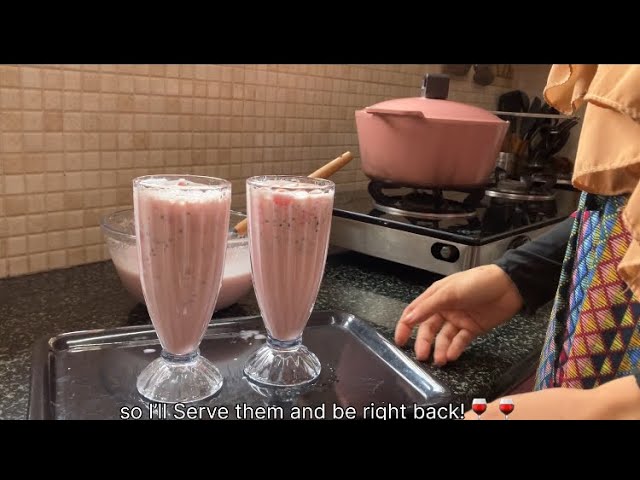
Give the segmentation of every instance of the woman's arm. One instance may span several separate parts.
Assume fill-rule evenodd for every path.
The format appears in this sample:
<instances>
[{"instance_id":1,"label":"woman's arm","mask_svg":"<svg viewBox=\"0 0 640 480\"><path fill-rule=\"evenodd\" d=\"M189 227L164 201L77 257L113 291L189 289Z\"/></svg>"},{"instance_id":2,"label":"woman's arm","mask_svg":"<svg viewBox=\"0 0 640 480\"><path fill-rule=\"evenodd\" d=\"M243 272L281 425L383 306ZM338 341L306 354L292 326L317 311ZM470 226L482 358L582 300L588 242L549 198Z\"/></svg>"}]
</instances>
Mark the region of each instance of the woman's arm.
<instances>
[{"instance_id":1,"label":"woman's arm","mask_svg":"<svg viewBox=\"0 0 640 480\"><path fill-rule=\"evenodd\" d=\"M524 307L528 313L532 313L538 308L554 298L556 292L564 258L574 219L569 217L548 232L518 248L507 251L499 260L494 263L506 272L518 289L524 302Z\"/></svg>"},{"instance_id":2,"label":"woman's arm","mask_svg":"<svg viewBox=\"0 0 640 480\"><path fill-rule=\"evenodd\" d=\"M616 379L592 389L564 388L550 388L522 394L510 396L515 407L513 413L509 415L509 419L536 420L640 420L640 376L629 375L625 377ZM499 409L499 398L487 406L486 412L482 416L482 420L502 420L504 416ZM466 419L474 420L478 416L471 410L464 415Z\"/></svg>"},{"instance_id":3,"label":"woman's arm","mask_svg":"<svg viewBox=\"0 0 640 480\"><path fill-rule=\"evenodd\" d=\"M640 372L634 375L614 380L607 383L594 389L595 395L594 402L597 406L596 415L596 419L631 419L636 420L640 419Z\"/></svg>"}]
</instances>

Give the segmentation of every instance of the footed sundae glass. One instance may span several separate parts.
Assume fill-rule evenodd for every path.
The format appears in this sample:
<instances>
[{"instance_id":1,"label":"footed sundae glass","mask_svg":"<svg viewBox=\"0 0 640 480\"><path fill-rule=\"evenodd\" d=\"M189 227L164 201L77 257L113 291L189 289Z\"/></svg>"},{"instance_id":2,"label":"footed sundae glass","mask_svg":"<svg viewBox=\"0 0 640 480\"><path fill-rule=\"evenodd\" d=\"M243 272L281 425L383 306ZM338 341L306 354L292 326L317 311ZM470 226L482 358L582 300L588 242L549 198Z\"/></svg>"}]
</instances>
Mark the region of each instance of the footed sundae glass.
<instances>
[{"instance_id":1,"label":"footed sundae glass","mask_svg":"<svg viewBox=\"0 0 640 480\"><path fill-rule=\"evenodd\" d=\"M335 188L335 184L329 180L295 176L271 176L250 177L246 182L248 232L253 284L263 321L267 331L267 340L248 360L244 368L245 375L255 383L279 387L289 387L307 384L317 379L321 371L321 362L302 342L302 335L315 304L324 273L331 227Z\"/></svg>"},{"instance_id":2,"label":"footed sundae glass","mask_svg":"<svg viewBox=\"0 0 640 480\"><path fill-rule=\"evenodd\" d=\"M133 182L134 214L141 284L146 305L162 348L160 357L151 362L138 376L137 389L142 396L154 402L169 403L196 402L214 395L222 388L223 378L217 367L199 353L199 346L213 314L221 286L225 260L231 201L231 183L222 179L198 176L152 175L136 178Z\"/></svg>"}]
</instances>

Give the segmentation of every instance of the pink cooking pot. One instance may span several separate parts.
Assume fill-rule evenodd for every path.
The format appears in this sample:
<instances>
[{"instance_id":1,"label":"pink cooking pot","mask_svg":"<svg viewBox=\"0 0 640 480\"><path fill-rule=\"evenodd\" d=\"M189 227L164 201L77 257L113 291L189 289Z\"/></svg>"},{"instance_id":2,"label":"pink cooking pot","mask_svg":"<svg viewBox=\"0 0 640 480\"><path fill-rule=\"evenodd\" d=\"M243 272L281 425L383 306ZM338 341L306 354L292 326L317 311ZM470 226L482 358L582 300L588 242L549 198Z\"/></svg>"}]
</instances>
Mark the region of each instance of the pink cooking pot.
<instances>
[{"instance_id":1,"label":"pink cooking pot","mask_svg":"<svg viewBox=\"0 0 640 480\"><path fill-rule=\"evenodd\" d=\"M508 122L481 108L448 100L449 80L446 75L430 74L425 76L422 89L424 96L390 100L356 111L355 115L362 169L369 179L419 188L442 187L473 187L486 185L496 165L496 161L509 126Z\"/></svg>"}]
</instances>

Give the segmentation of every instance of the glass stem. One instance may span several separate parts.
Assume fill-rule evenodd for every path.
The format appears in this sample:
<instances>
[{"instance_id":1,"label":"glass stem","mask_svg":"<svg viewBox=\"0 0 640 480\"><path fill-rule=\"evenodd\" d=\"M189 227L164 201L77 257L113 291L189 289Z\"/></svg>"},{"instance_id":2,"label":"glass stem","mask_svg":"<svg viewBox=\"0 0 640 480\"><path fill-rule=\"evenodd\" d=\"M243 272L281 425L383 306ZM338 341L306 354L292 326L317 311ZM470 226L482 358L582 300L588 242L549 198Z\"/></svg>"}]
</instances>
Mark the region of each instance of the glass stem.
<instances>
[{"instance_id":1,"label":"glass stem","mask_svg":"<svg viewBox=\"0 0 640 480\"><path fill-rule=\"evenodd\" d=\"M161 353L161 357L166 361L170 363L179 364L184 364L192 362L198 358L199 354L199 348L193 352L186 354L180 355L176 355L169 352L163 349Z\"/></svg>"},{"instance_id":2,"label":"glass stem","mask_svg":"<svg viewBox=\"0 0 640 480\"><path fill-rule=\"evenodd\" d=\"M269 347L276 350L297 350L302 343L302 337L297 337L299 338L293 340L287 341L278 340L268 335L266 342Z\"/></svg>"}]
</instances>

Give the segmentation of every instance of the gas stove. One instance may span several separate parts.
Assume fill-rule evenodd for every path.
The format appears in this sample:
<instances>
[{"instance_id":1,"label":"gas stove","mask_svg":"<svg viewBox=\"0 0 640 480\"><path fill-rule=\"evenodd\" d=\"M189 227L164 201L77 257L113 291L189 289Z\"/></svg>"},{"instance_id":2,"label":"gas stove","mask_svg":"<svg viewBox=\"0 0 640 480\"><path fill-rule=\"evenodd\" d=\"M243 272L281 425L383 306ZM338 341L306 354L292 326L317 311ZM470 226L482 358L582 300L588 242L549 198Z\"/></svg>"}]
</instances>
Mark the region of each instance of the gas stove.
<instances>
[{"instance_id":1,"label":"gas stove","mask_svg":"<svg viewBox=\"0 0 640 480\"><path fill-rule=\"evenodd\" d=\"M495 261L508 250L519 246L545 233L572 213L575 205L573 192L555 189L552 181L512 180L503 179L485 187L462 189L419 189L372 181L366 191L338 192L335 200L331 238L332 246L411 266L442 275L447 275Z\"/></svg>"}]
</instances>

